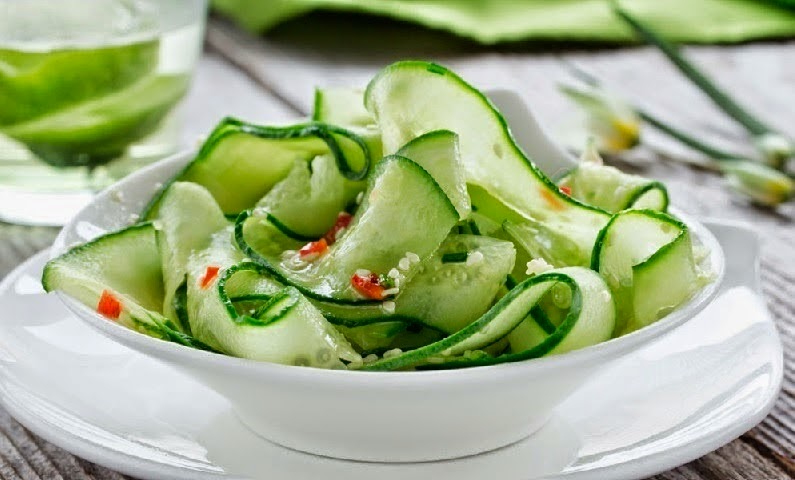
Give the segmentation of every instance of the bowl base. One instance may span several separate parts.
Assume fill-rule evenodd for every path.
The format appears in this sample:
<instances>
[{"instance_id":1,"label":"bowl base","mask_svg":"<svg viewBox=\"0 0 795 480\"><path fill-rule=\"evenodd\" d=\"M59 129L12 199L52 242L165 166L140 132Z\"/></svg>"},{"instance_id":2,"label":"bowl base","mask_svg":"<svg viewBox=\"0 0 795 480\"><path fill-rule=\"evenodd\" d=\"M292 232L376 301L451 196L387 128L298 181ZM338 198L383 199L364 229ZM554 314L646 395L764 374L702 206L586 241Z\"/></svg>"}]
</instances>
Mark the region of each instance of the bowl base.
<instances>
[{"instance_id":1,"label":"bowl base","mask_svg":"<svg viewBox=\"0 0 795 480\"><path fill-rule=\"evenodd\" d=\"M243 426L262 439L288 449L310 455L341 460L372 463L389 463L393 464L433 462L458 459L483 454L504 448L526 439L540 430L553 416L551 411L519 429L508 432L488 432L489 436L481 435L474 441L461 441L457 438L451 438L444 448L439 448L439 442L435 441L419 453L396 451L378 447L371 442L354 444L341 442L339 438L327 437L325 442L317 436L310 438L300 438L293 432L283 432L279 434L278 429L270 428L259 420L255 420L233 406L233 412ZM423 443L423 439L417 438L417 443Z\"/></svg>"}]
</instances>

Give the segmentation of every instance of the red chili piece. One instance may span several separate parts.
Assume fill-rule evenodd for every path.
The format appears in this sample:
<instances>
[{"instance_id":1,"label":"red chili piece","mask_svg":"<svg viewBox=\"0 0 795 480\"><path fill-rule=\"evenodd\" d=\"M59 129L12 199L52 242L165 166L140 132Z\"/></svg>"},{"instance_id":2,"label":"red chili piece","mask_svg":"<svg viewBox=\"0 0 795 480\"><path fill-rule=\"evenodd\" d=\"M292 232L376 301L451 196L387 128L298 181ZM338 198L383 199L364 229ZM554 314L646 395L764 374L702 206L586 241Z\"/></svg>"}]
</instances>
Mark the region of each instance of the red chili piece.
<instances>
[{"instance_id":1,"label":"red chili piece","mask_svg":"<svg viewBox=\"0 0 795 480\"><path fill-rule=\"evenodd\" d=\"M350 224L352 220L353 216L346 212L340 212L335 223L327 233L323 237L329 246L333 244L337 241L337 236L341 230L346 229Z\"/></svg>"},{"instance_id":2,"label":"red chili piece","mask_svg":"<svg viewBox=\"0 0 795 480\"><path fill-rule=\"evenodd\" d=\"M307 260L312 260L324 254L328 250L328 246L327 242L325 238L321 238L320 240L308 243L299 250L299 254L302 259Z\"/></svg>"},{"instance_id":3,"label":"red chili piece","mask_svg":"<svg viewBox=\"0 0 795 480\"><path fill-rule=\"evenodd\" d=\"M109 319L116 320L120 317L122 310L122 304L116 297L114 294L107 290L103 290L97 306L97 312Z\"/></svg>"},{"instance_id":4,"label":"red chili piece","mask_svg":"<svg viewBox=\"0 0 795 480\"><path fill-rule=\"evenodd\" d=\"M203 276L200 280L200 287L203 289L207 289L210 285L216 278L221 268L217 266L208 266Z\"/></svg>"},{"instance_id":5,"label":"red chili piece","mask_svg":"<svg viewBox=\"0 0 795 480\"><path fill-rule=\"evenodd\" d=\"M572 192L572 190L570 186L562 186L559 188L561 192L569 196L571 196Z\"/></svg>"},{"instance_id":6,"label":"red chili piece","mask_svg":"<svg viewBox=\"0 0 795 480\"><path fill-rule=\"evenodd\" d=\"M384 292L385 288L382 286L378 275L372 273L366 276L355 274L351 277L351 284L358 292L369 299L382 300L385 298Z\"/></svg>"}]
</instances>

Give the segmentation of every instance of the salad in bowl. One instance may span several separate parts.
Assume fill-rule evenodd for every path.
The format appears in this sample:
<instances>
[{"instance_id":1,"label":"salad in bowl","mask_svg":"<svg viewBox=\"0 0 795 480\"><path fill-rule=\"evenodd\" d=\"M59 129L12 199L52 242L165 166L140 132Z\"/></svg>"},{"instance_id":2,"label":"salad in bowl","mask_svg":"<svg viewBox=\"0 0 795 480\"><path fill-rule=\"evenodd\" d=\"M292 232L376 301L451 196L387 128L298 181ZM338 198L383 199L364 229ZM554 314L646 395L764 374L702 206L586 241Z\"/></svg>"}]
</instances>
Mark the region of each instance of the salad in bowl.
<instances>
[{"instance_id":1,"label":"salad in bowl","mask_svg":"<svg viewBox=\"0 0 795 480\"><path fill-rule=\"evenodd\" d=\"M562 401L605 369L695 316L717 292L723 270L723 254L714 236L701 223L669 210L665 185L602 165L594 153L577 165L550 143L518 96L510 92L482 93L448 70L433 63L409 61L390 65L377 74L364 91L340 88L318 90L312 120L289 126L260 126L233 119L223 119L197 152L185 152L138 171L101 193L61 231L43 275L43 284L85 322L117 342L162 361L224 396L237 416L256 433L283 446L325 456L368 461L407 462L445 459L480 453L518 441L544 425Z\"/></svg>"},{"instance_id":2,"label":"salad in bowl","mask_svg":"<svg viewBox=\"0 0 795 480\"><path fill-rule=\"evenodd\" d=\"M404 61L387 66L374 77L364 91L340 88L317 90L312 121L288 126L261 126L230 118L222 120L190 161L160 187L135 223L59 253L46 267L42 279L46 290L63 292L113 322L143 334L187 347L256 361L339 370L376 371L457 369L527 361L594 346L648 327L684 305L716 278L704 259L710 254L682 220L668 212L668 196L664 184L602 165L597 156L552 178L540 170L516 143L507 122L485 95L444 67L428 62Z\"/></svg>"}]
</instances>

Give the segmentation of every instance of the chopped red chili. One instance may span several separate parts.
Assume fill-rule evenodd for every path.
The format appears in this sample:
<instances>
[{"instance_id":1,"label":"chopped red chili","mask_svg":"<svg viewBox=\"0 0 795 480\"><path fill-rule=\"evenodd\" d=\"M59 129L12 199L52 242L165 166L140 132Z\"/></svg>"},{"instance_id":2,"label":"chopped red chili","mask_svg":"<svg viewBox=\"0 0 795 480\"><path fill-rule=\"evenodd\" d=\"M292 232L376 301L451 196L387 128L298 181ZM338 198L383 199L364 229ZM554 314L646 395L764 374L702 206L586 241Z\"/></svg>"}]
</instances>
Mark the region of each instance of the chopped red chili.
<instances>
[{"instance_id":1,"label":"chopped red chili","mask_svg":"<svg viewBox=\"0 0 795 480\"><path fill-rule=\"evenodd\" d=\"M354 216L346 212L340 212L335 223L327 233L323 237L329 246L333 244L337 241L338 234L349 226Z\"/></svg>"},{"instance_id":2,"label":"chopped red chili","mask_svg":"<svg viewBox=\"0 0 795 480\"><path fill-rule=\"evenodd\" d=\"M200 287L203 289L207 289L211 284L215 280L219 273L220 267L216 266L208 266L204 274L200 280Z\"/></svg>"},{"instance_id":3,"label":"chopped red chili","mask_svg":"<svg viewBox=\"0 0 795 480\"><path fill-rule=\"evenodd\" d=\"M107 290L103 290L97 306L97 312L109 319L116 320L120 317L122 310L122 304L116 297L114 294Z\"/></svg>"},{"instance_id":4,"label":"chopped red chili","mask_svg":"<svg viewBox=\"0 0 795 480\"><path fill-rule=\"evenodd\" d=\"M328 250L328 246L327 242L325 238L321 238L320 240L308 243L299 250L299 254L302 259L307 260L312 260L324 254Z\"/></svg>"},{"instance_id":5,"label":"chopped red chili","mask_svg":"<svg viewBox=\"0 0 795 480\"><path fill-rule=\"evenodd\" d=\"M361 294L367 298L377 300L383 300L385 297L384 293L385 289L378 275L374 273L370 273L369 275L363 276L355 273L351 278L351 285Z\"/></svg>"},{"instance_id":6,"label":"chopped red chili","mask_svg":"<svg viewBox=\"0 0 795 480\"><path fill-rule=\"evenodd\" d=\"M571 196L572 192L572 190L570 186L560 186L560 188L559 188L561 192L569 196Z\"/></svg>"}]
</instances>

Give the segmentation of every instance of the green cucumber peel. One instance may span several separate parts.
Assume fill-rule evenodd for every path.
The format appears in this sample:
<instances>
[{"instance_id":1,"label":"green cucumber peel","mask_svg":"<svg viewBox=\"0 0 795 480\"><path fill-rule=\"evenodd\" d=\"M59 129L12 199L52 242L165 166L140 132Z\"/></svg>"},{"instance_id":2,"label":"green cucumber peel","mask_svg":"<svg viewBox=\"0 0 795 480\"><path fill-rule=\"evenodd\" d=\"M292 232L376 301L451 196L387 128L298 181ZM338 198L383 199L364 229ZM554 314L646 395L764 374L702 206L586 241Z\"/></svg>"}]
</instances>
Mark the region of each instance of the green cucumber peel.
<instances>
[{"instance_id":1,"label":"green cucumber peel","mask_svg":"<svg viewBox=\"0 0 795 480\"><path fill-rule=\"evenodd\" d=\"M414 161L393 154L379 162L371 174L362 204L354 217L346 234L332 246L313 267L315 271L297 273L288 271L271 258L256 249L246 238L246 224L251 219L263 220L251 211L241 213L235 223L235 240L241 251L255 262L261 265L273 276L282 283L293 286L310 299L346 305L375 305L381 301L364 298L356 298L350 288L350 278L357 269L367 268L382 274L397 265L399 260L409 251L417 251L422 256L430 256L441 243L458 218L456 209L430 174ZM428 219L429 211L421 212L407 211L408 221L414 223L416 228L425 228L426 238L392 236L388 239L380 238L382 248L387 241L392 241L389 257L385 259L383 253L377 258L362 250L357 243L371 240L358 237L359 219L378 217L379 212L371 211L370 204L376 208L394 208L396 206L370 202L383 177L416 185L426 196L432 194L436 199L432 213L436 218ZM350 267L351 260L346 256L365 254L354 267ZM379 263L384 268L371 268L371 263ZM427 237L432 229L435 237ZM415 247L405 246L407 242ZM365 225L375 220L360 224ZM416 222L427 222L420 225Z\"/></svg>"},{"instance_id":2,"label":"green cucumber peel","mask_svg":"<svg viewBox=\"0 0 795 480\"><path fill-rule=\"evenodd\" d=\"M596 318L591 319L596 327L582 338L576 339L570 349L582 347L583 340L592 345L608 339L614 325L614 312L610 295L606 285L596 273L581 267L570 267L530 277L512 289L481 317L457 332L435 343L386 359L365 365L362 369L372 371L394 370L421 365L417 368L454 368L491 365L540 357L551 353L561 346L577 325L585 305ZM525 351L492 356L485 353L477 355L473 358L455 357L468 350L474 351L494 343L504 337L523 321L549 289L557 283L562 283L571 289L572 299L569 311L563 322L541 343ZM433 357L442 361L423 364ZM581 286L581 282L585 282L585 291Z\"/></svg>"},{"instance_id":3,"label":"green cucumber peel","mask_svg":"<svg viewBox=\"0 0 795 480\"><path fill-rule=\"evenodd\" d=\"M250 208L278 182L286 176L296 157L304 158L309 161L319 154L332 153L340 172L346 180L354 182L363 180L367 175L373 162L369 148L362 138L350 130L323 123L306 123L281 127L263 126L248 123L229 117L221 121L204 143L194 159L179 172L150 202L143 211L142 218L150 218L155 215L163 193L173 181L192 181L208 188L221 206L225 214L232 215ZM210 167L215 162L225 162L214 157L218 148L241 134L248 150L252 148L249 142L266 141L268 152L253 159L246 156L248 164L240 164L241 171L226 174L236 176L230 180L226 180ZM353 161L341 144L343 140L357 152L358 169L353 166ZM281 155L275 165L273 159L277 152ZM261 168L262 172L252 171Z\"/></svg>"}]
</instances>

